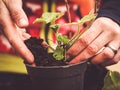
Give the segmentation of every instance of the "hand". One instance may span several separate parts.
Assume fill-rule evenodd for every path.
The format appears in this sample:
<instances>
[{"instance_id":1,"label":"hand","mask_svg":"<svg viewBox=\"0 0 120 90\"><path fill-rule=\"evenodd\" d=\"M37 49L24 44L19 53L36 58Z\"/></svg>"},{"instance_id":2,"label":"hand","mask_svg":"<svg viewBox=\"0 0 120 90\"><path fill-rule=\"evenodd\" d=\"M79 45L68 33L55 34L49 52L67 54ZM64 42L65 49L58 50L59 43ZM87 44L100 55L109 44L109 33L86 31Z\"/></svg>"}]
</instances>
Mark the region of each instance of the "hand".
<instances>
[{"instance_id":1,"label":"hand","mask_svg":"<svg viewBox=\"0 0 120 90\"><path fill-rule=\"evenodd\" d=\"M22 8L22 0L0 0L0 24L2 27L3 32L11 44L24 59L28 61L26 62L33 63L34 58L32 54L27 48L24 43L23 40L29 37L31 37L26 33L25 28L26 27L28 26L28 21L27 17L24 12Z\"/></svg>"},{"instance_id":2,"label":"hand","mask_svg":"<svg viewBox=\"0 0 120 90\"><path fill-rule=\"evenodd\" d=\"M69 49L67 53L69 58L71 54L73 58L74 57L70 63L71 64L75 63L79 63L80 62L88 59L91 58L91 62L95 64L102 64L103 66L110 65L116 63L120 60L120 28L118 24L112 20L108 18L104 17L101 17L95 20L95 21L89 29L80 37L78 41L75 42L73 46ZM117 50L117 53L113 53L115 52L113 51Z\"/></svg>"}]
</instances>

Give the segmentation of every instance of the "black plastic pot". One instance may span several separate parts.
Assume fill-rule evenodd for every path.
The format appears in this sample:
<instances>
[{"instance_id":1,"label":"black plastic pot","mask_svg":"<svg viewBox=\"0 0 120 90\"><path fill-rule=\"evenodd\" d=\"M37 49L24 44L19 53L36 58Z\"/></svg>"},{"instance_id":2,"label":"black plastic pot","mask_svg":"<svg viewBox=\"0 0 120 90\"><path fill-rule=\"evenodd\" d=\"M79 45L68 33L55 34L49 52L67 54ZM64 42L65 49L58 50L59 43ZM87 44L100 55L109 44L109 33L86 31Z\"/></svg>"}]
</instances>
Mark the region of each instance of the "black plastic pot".
<instances>
[{"instance_id":1,"label":"black plastic pot","mask_svg":"<svg viewBox=\"0 0 120 90\"><path fill-rule=\"evenodd\" d=\"M30 65L26 64L27 72L28 70L28 76L29 74L31 78L35 87L34 86L34 90L83 90L84 79L84 75L87 68L87 62L83 62L81 63L72 65L60 66L38 66L34 67Z\"/></svg>"}]
</instances>

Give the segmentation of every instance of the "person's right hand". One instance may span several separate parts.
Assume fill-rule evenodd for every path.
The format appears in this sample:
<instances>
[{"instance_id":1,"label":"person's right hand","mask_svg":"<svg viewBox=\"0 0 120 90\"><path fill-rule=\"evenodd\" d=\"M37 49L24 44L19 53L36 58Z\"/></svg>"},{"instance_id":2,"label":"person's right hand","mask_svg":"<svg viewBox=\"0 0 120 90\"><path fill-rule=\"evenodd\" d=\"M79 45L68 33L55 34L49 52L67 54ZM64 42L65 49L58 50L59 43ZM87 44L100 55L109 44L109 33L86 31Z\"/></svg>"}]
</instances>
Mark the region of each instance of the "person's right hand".
<instances>
[{"instance_id":1,"label":"person's right hand","mask_svg":"<svg viewBox=\"0 0 120 90\"><path fill-rule=\"evenodd\" d=\"M119 62L120 60L120 28L119 24L115 22L115 21L108 17L100 17L96 19L88 30L83 33L79 38L70 48L67 52L67 57L70 58L72 57L73 59L68 63L70 64L81 63L79 62L84 61L90 59L91 59L90 61L91 63L103 66L106 66L114 64Z\"/></svg>"},{"instance_id":2,"label":"person's right hand","mask_svg":"<svg viewBox=\"0 0 120 90\"><path fill-rule=\"evenodd\" d=\"M26 39L30 37L26 32L25 29L28 25L28 20L26 15L22 8L22 0L0 0L0 25L2 28L2 30L5 35L11 44L15 49L28 63L32 64L34 62L34 58L32 54L28 49L25 44L24 45L23 39Z\"/></svg>"}]
</instances>

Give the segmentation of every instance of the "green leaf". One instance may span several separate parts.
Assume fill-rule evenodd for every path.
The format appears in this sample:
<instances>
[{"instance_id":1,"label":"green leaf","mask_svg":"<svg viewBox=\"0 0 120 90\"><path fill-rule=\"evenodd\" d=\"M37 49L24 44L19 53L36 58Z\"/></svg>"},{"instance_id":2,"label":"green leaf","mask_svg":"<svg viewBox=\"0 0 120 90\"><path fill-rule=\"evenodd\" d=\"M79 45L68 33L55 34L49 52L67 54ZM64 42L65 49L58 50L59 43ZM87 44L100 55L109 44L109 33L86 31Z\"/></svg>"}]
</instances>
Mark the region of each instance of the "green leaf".
<instances>
[{"instance_id":1,"label":"green leaf","mask_svg":"<svg viewBox=\"0 0 120 90\"><path fill-rule=\"evenodd\" d=\"M68 44L69 40L67 36L59 35L57 37L57 41L63 43L64 44Z\"/></svg>"},{"instance_id":2,"label":"green leaf","mask_svg":"<svg viewBox=\"0 0 120 90\"><path fill-rule=\"evenodd\" d=\"M64 49L59 46L57 46L55 52L54 50L53 56L56 60L60 60L64 59Z\"/></svg>"},{"instance_id":3,"label":"green leaf","mask_svg":"<svg viewBox=\"0 0 120 90\"><path fill-rule=\"evenodd\" d=\"M85 16L77 22L79 23L77 24L82 25L86 22L92 20L96 18L96 14L89 14Z\"/></svg>"},{"instance_id":4,"label":"green leaf","mask_svg":"<svg viewBox=\"0 0 120 90\"><path fill-rule=\"evenodd\" d=\"M78 39L85 31L89 29L89 28L92 24L95 18L96 18L96 14L89 14L83 17L83 18L78 21L78 29L74 35L69 41L69 45L67 46L71 47L74 43L74 42L78 40ZM88 20L89 22L82 32L80 33L79 33L81 29L80 28L83 24L87 22Z\"/></svg>"},{"instance_id":5,"label":"green leaf","mask_svg":"<svg viewBox=\"0 0 120 90\"><path fill-rule=\"evenodd\" d=\"M50 25L50 27L54 32L58 33L58 30L60 26L60 24L54 24Z\"/></svg>"},{"instance_id":6,"label":"green leaf","mask_svg":"<svg viewBox=\"0 0 120 90\"><path fill-rule=\"evenodd\" d=\"M104 80L104 86L102 90L120 90L120 73L115 71L114 72L110 71L109 71L106 76Z\"/></svg>"},{"instance_id":7,"label":"green leaf","mask_svg":"<svg viewBox=\"0 0 120 90\"><path fill-rule=\"evenodd\" d=\"M43 13L41 17L36 19L34 22L35 23L44 22L49 23L52 22L50 23L55 22L55 20L56 20L62 16L64 15L62 13L50 12L46 12L44 13Z\"/></svg>"}]
</instances>

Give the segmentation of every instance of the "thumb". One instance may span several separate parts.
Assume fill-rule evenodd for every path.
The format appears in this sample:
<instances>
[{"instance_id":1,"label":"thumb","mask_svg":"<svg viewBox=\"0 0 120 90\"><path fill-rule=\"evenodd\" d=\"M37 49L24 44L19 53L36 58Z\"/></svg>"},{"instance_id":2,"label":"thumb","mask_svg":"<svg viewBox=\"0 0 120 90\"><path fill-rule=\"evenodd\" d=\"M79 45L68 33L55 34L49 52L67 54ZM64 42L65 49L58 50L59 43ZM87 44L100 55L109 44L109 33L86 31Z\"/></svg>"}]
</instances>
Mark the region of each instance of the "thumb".
<instances>
[{"instance_id":1,"label":"thumb","mask_svg":"<svg viewBox=\"0 0 120 90\"><path fill-rule=\"evenodd\" d=\"M13 19L17 26L22 28L23 27L29 26L28 25L28 20L26 15L23 9L22 8L22 0L3 0L3 1L8 9L12 19Z\"/></svg>"}]
</instances>

